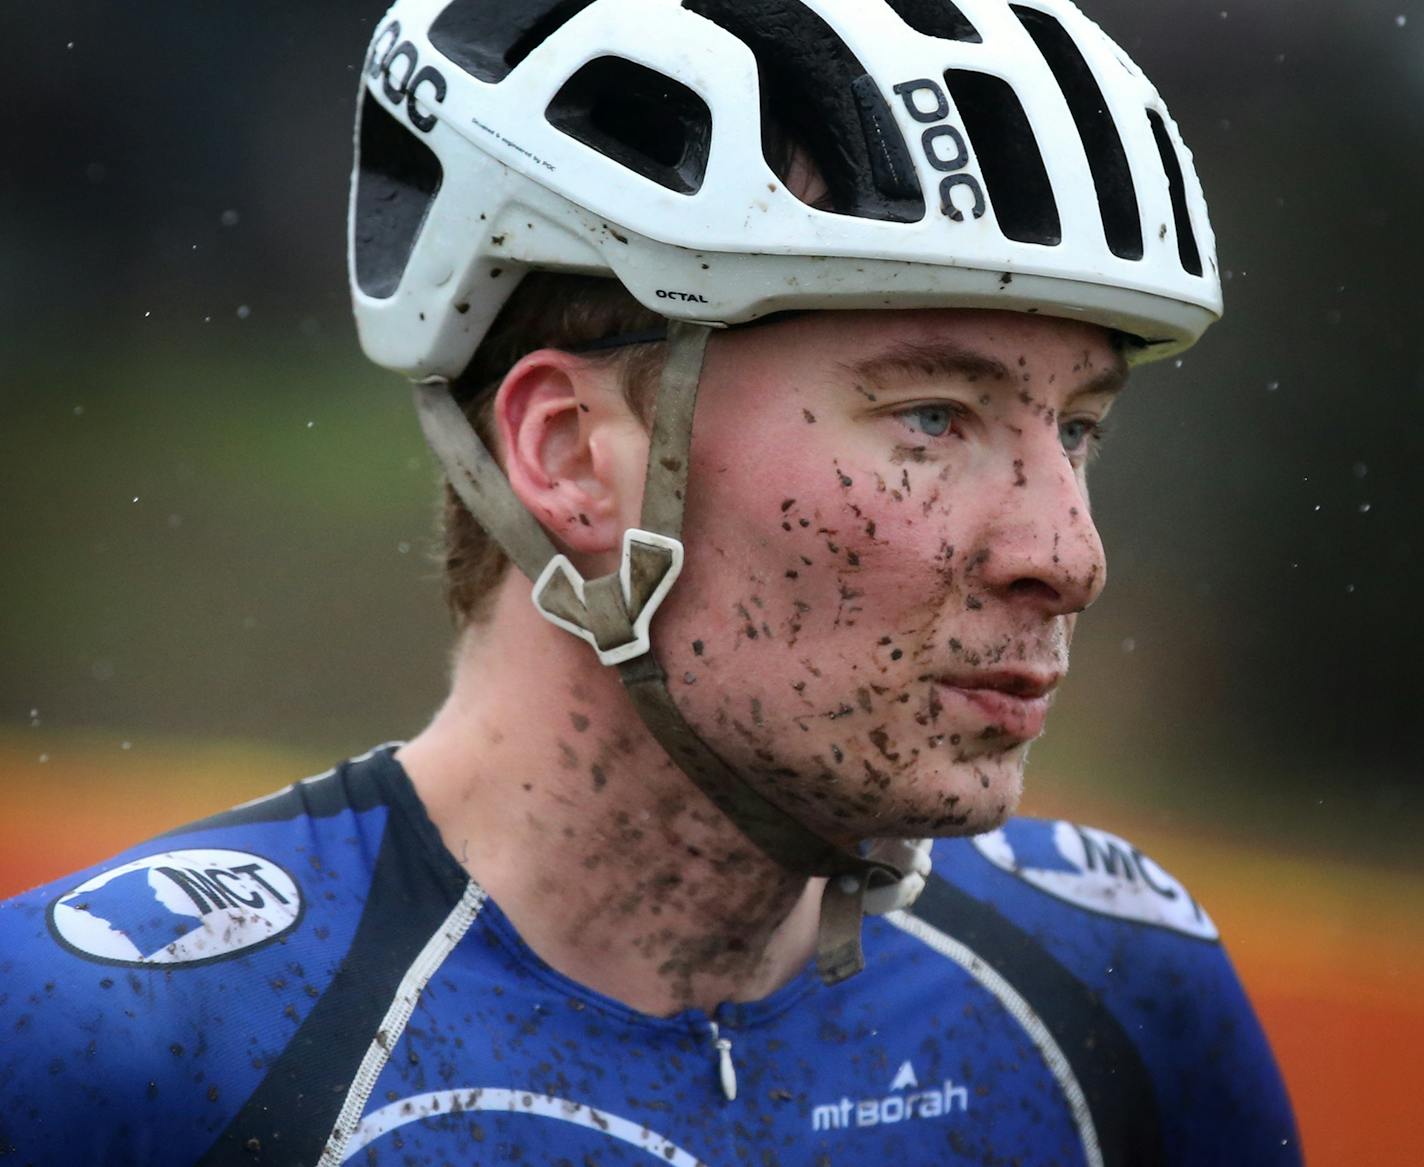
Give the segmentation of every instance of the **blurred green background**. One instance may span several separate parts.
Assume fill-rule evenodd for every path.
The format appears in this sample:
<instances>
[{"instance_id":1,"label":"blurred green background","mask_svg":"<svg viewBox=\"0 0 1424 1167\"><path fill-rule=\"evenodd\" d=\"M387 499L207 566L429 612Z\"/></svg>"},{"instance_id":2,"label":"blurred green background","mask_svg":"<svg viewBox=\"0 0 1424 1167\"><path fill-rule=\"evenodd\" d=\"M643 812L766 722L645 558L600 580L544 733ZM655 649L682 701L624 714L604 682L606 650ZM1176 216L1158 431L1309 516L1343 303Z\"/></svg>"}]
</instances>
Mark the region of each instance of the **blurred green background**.
<instances>
[{"instance_id":1,"label":"blurred green background","mask_svg":"<svg viewBox=\"0 0 1424 1167\"><path fill-rule=\"evenodd\" d=\"M344 286L344 216L357 66L383 5L367 2L176 4L59 0L5 6L0 118L6 152L0 191L0 815L6 844L36 830L35 798L57 799L76 832L115 803L167 802L175 822L194 805L175 796L184 768L211 775L215 755L248 767L240 784L209 776L197 801L211 809L420 727L443 695L449 636L433 556L436 483L402 385L359 357ZM1239 865L1242 881L1305 872L1339 889L1339 918L1391 908L1417 920L1424 802L1421 798L1421 460L1424 424L1424 0L1356 0L1348 5L1099 0L1086 5L1160 86L1198 159L1219 238L1229 315L1185 360L1145 370L1122 403L1095 479L1095 504L1110 556L1111 586L1078 631L1073 677L1030 770L1029 808L1127 820L1160 841L1191 838L1292 864L1267 874ZM1343 995L1373 977L1420 986L1418 965L1370 970L1340 943ZM1320 892L1305 875L1279 914L1306 929Z\"/></svg>"}]
</instances>

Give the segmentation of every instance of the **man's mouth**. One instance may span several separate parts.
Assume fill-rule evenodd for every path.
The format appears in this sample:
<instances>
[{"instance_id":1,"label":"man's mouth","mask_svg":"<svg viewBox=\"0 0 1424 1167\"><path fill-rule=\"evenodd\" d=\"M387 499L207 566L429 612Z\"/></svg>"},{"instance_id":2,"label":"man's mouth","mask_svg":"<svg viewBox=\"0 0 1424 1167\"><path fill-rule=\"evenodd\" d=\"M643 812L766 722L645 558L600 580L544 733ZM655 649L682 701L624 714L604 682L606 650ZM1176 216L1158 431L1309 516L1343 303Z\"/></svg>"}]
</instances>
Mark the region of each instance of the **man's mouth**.
<instances>
[{"instance_id":1,"label":"man's mouth","mask_svg":"<svg viewBox=\"0 0 1424 1167\"><path fill-rule=\"evenodd\" d=\"M997 736L1023 742L1037 738L1043 731L1055 689L1062 676L1058 673L1011 670L975 670L933 677L936 697L946 711L955 712L955 706L985 723L985 736Z\"/></svg>"}]
</instances>

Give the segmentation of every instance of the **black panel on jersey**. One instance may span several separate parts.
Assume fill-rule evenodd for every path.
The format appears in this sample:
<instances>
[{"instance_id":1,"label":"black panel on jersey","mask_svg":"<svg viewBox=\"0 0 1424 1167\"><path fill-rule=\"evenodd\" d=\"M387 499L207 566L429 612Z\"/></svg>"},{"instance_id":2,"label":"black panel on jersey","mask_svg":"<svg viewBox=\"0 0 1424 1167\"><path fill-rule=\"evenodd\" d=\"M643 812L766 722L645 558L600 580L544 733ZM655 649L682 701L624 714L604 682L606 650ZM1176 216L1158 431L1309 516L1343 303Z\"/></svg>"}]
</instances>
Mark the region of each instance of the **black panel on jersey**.
<instances>
[{"instance_id":1,"label":"black panel on jersey","mask_svg":"<svg viewBox=\"0 0 1424 1167\"><path fill-rule=\"evenodd\" d=\"M408 969L463 896L469 879L443 845L415 794L385 750L365 761L344 766L331 778L296 788L294 792L321 801L342 788L394 804L375 864L369 895L349 951L334 978L258 1087L200 1163L199 1167L250 1167L254 1164L314 1164L319 1160L358 1069Z\"/></svg>"},{"instance_id":2,"label":"black panel on jersey","mask_svg":"<svg viewBox=\"0 0 1424 1167\"><path fill-rule=\"evenodd\" d=\"M330 773L300 782L269 797L172 829L157 838L167 838L199 831L294 820L301 817L328 818L347 812L363 813L394 801L406 801L401 795L410 788L403 776L393 777L391 772L399 767L390 758L393 746L379 748L367 757L343 763Z\"/></svg>"},{"instance_id":3,"label":"black panel on jersey","mask_svg":"<svg viewBox=\"0 0 1424 1167\"><path fill-rule=\"evenodd\" d=\"M1008 980L1042 1020L1067 1058L1088 1103L1106 1167L1156 1167L1167 1162L1157 1100L1148 1071L1129 1035L1093 992L1027 934L992 907L932 875L911 913L969 947Z\"/></svg>"}]
</instances>

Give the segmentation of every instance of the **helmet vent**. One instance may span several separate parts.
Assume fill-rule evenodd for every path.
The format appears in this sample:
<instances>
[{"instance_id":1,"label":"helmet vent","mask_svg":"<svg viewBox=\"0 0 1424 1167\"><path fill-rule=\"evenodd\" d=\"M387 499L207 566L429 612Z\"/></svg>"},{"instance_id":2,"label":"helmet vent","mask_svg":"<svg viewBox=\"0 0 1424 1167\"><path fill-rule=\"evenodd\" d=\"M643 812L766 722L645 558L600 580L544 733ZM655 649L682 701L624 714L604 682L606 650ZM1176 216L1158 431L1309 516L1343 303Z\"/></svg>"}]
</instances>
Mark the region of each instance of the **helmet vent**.
<instances>
[{"instance_id":1,"label":"helmet vent","mask_svg":"<svg viewBox=\"0 0 1424 1167\"><path fill-rule=\"evenodd\" d=\"M359 288L369 297L385 299L395 294L426 215L441 184L442 172L435 153L382 107L368 92L364 97L360 117L359 151L353 224L355 272Z\"/></svg>"},{"instance_id":2,"label":"helmet vent","mask_svg":"<svg viewBox=\"0 0 1424 1167\"><path fill-rule=\"evenodd\" d=\"M1013 11L1037 45L1059 85L1083 143L1093 179L1108 246L1120 259L1141 260L1144 255L1142 227L1134 182L1123 143L1096 78L1072 36L1054 17L1032 8L1013 6Z\"/></svg>"},{"instance_id":3,"label":"helmet vent","mask_svg":"<svg viewBox=\"0 0 1424 1167\"><path fill-rule=\"evenodd\" d=\"M763 152L769 167L784 178L789 159L780 156L802 150L828 187L825 199L806 200L822 211L894 222L919 222L925 215L925 203L908 148L883 94L850 48L820 16L798 0L766 0L752 5L740 0L683 0L683 7L710 20L745 43L756 59L762 108Z\"/></svg>"},{"instance_id":4,"label":"helmet vent","mask_svg":"<svg viewBox=\"0 0 1424 1167\"><path fill-rule=\"evenodd\" d=\"M542 43L594 0L453 0L431 24L429 38L433 47L463 69L483 81L494 83L501 81Z\"/></svg>"},{"instance_id":5,"label":"helmet vent","mask_svg":"<svg viewBox=\"0 0 1424 1167\"><path fill-rule=\"evenodd\" d=\"M1203 268L1186 200L1185 187L1179 159L1163 119L1156 111L1149 109L1147 113L1157 145L1168 184L1174 215L1180 260L1184 269L1192 275L1203 276Z\"/></svg>"},{"instance_id":6,"label":"helmet vent","mask_svg":"<svg viewBox=\"0 0 1424 1167\"><path fill-rule=\"evenodd\" d=\"M1049 245L1061 244L1061 222L1042 156L1025 112L1013 88L1000 77L969 70L947 70L945 76L946 85L960 115L984 179L985 186L1001 231L1006 237L1021 242Z\"/></svg>"},{"instance_id":7,"label":"helmet vent","mask_svg":"<svg viewBox=\"0 0 1424 1167\"><path fill-rule=\"evenodd\" d=\"M555 127L642 176L678 193L693 194L700 188L706 169L712 129L711 112L703 99L690 88L661 73L624 58L604 56L585 64L567 81L547 108L546 117Z\"/></svg>"},{"instance_id":8,"label":"helmet vent","mask_svg":"<svg viewBox=\"0 0 1424 1167\"><path fill-rule=\"evenodd\" d=\"M951 0L885 0L889 7L913 30L927 36L948 40L972 43L982 43L982 37L973 24Z\"/></svg>"}]
</instances>

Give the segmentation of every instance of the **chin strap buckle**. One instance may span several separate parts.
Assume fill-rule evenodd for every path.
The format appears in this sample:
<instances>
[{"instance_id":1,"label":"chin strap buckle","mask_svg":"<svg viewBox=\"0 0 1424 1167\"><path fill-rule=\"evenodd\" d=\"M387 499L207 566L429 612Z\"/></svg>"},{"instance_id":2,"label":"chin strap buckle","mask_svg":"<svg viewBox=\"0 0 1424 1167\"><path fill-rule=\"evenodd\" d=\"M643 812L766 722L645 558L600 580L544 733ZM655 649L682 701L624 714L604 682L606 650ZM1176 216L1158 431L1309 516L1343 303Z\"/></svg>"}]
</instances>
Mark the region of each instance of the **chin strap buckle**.
<instances>
[{"instance_id":1,"label":"chin strap buckle","mask_svg":"<svg viewBox=\"0 0 1424 1167\"><path fill-rule=\"evenodd\" d=\"M557 554L548 562L534 584L531 596L535 608L550 622L593 646L602 665L615 666L647 654L650 650L650 626L652 618L678 578L684 564L684 547L678 539L633 527L625 532L621 567L618 574L587 582L566 556Z\"/></svg>"}]
</instances>

